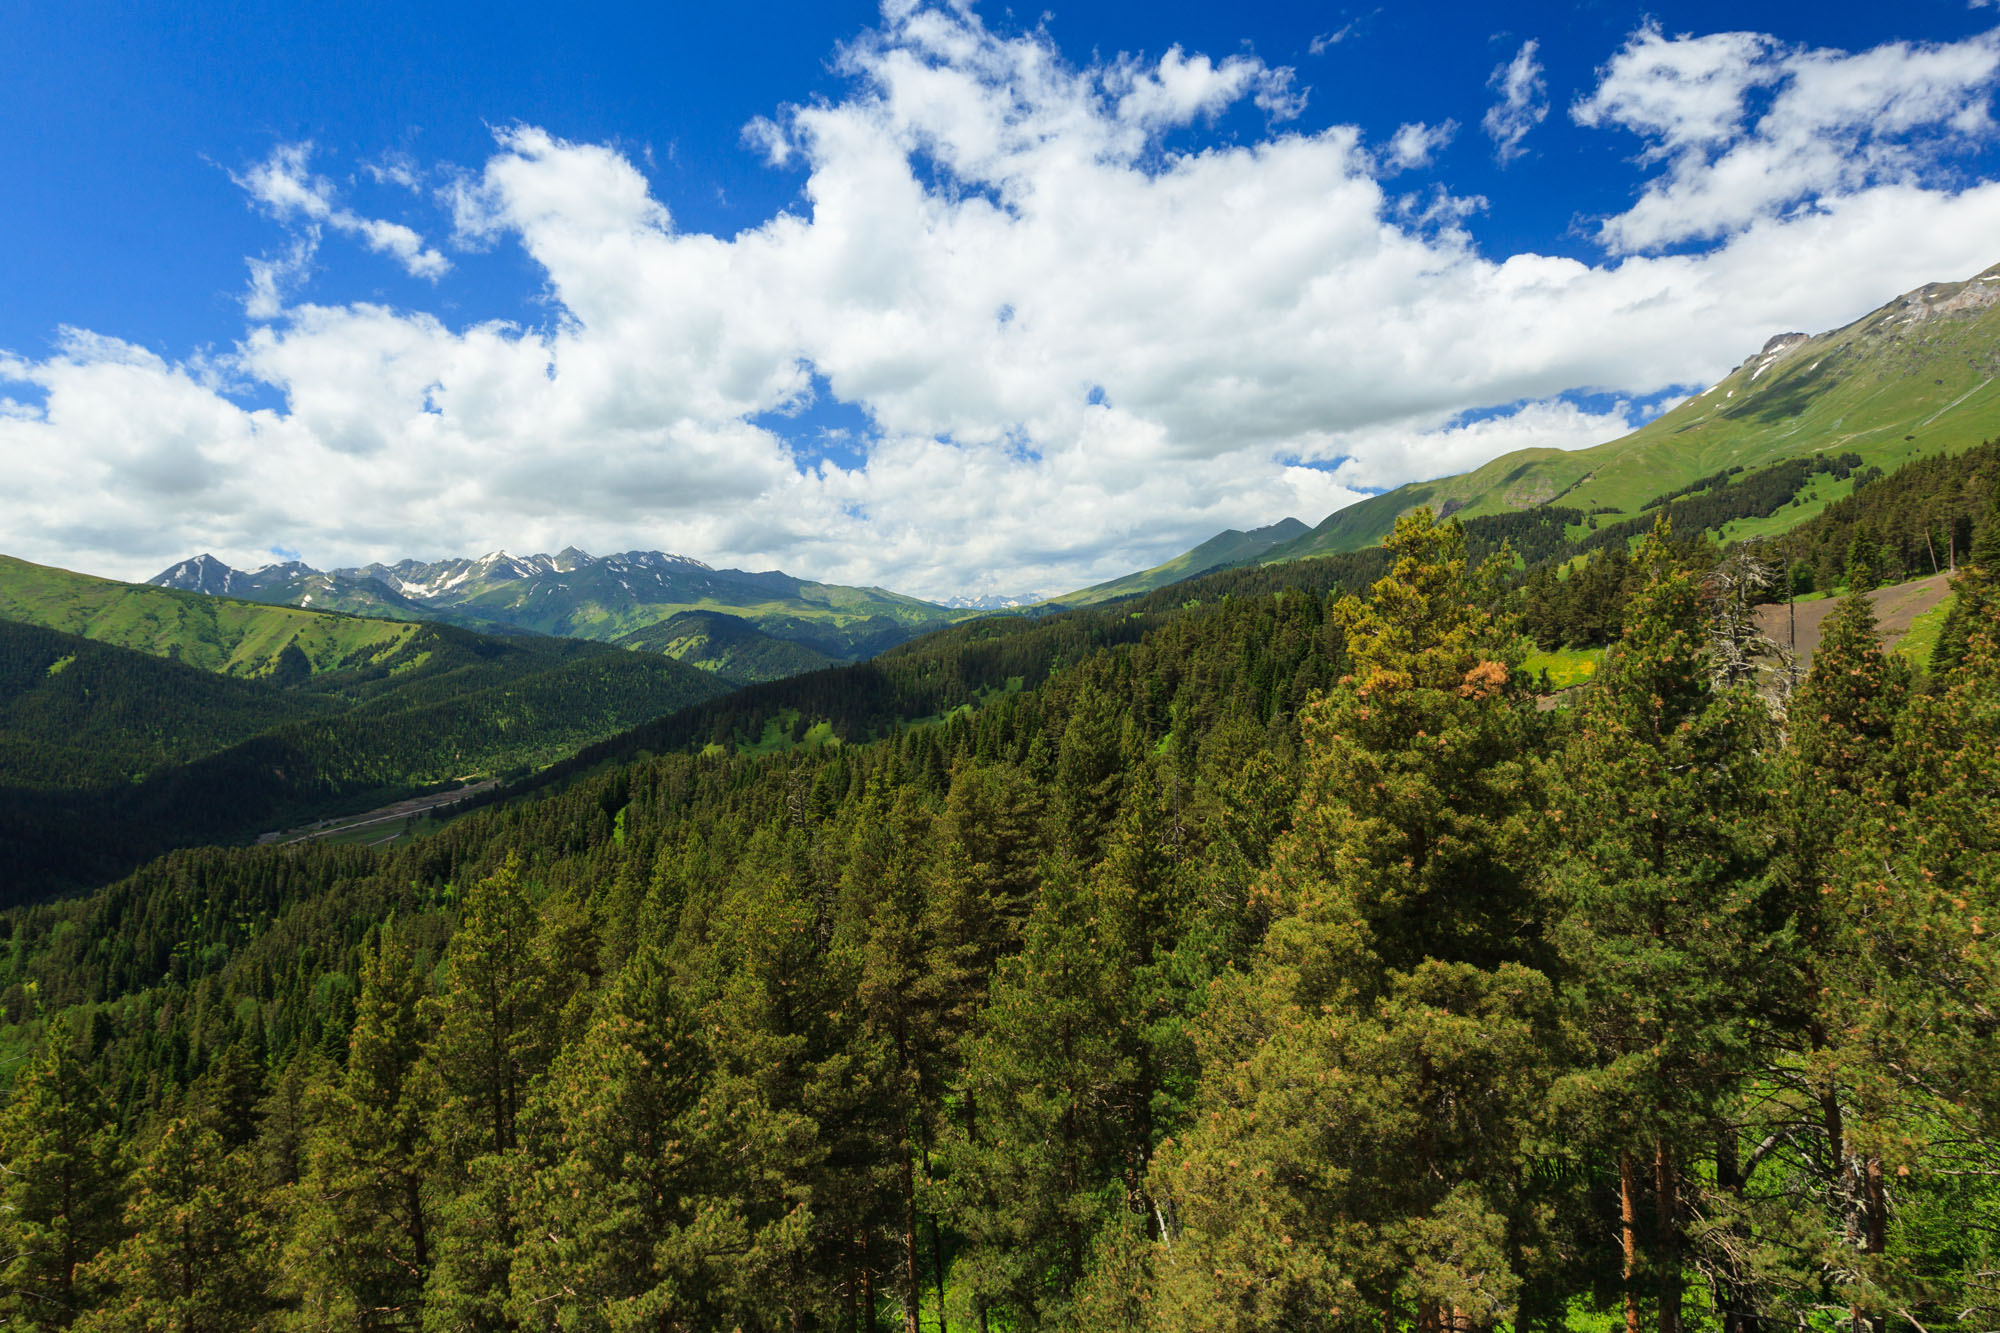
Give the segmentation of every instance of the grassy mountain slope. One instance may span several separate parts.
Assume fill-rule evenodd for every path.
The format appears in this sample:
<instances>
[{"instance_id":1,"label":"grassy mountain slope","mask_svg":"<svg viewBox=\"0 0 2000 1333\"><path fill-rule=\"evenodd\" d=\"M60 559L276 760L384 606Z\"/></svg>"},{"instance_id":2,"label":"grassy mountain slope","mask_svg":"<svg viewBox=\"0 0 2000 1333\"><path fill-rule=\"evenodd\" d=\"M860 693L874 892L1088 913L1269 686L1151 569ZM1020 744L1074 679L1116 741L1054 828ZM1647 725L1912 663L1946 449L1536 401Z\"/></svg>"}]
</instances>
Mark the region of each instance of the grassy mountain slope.
<instances>
[{"instance_id":1,"label":"grassy mountain slope","mask_svg":"<svg viewBox=\"0 0 2000 1333\"><path fill-rule=\"evenodd\" d=\"M1051 599L1050 605L1081 606L1139 593L1194 577L1207 571L1250 562L1272 550L1305 537L1313 531L1300 521L1289 517L1273 524L1246 532L1231 529L1214 536L1197 547L1155 567Z\"/></svg>"},{"instance_id":2,"label":"grassy mountain slope","mask_svg":"<svg viewBox=\"0 0 2000 1333\"><path fill-rule=\"evenodd\" d=\"M1890 469L1916 457L1963 449L2000 433L2000 264L1969 281L1929 285L1898 298L1854 323L1813 338L1779 338L1711 388L1629 435L1586 450L1526 449L1503 456L1470 473L1403 486L1336 512L1305 537L1266 552L1261 559L1272 562L1369 547L1385 537L1397 516L1422 503L1466 517L1506 513L1552 502L1584 511L1608 511L1607 523L1635 516L1648 500L1716 472L1820 453L1856 453L1868 464ZM1853 482L1819 478L1779 520L1781 527L1797 524L1852 490Z\"/></svg>"},{"instance_id":3,"label":"grassy mountain slope","mask_svg":"<svg viewBox=\"0 0 2000 1333\"><path fill-rule=\"evenodd\" d=\"M731 681L748 684L784 678L840 664L838 659L801 643L776 638L759 631L748 619L713 611L686 611L613 640L621 647L662 654Z\"/></svg>"},{"instance_id":4,"label":"grassy mountain slope","mask_svg":"<svg viewBox=\"0 0 2000 1333\"><path fill-rule=\"evenodd\" d=\"M0 618L38 625L96 641L176 660L200 669L242 677L268 676L278 669L280 656L288 646L297 646L314 673L357 667L396 655L421 632L418 623L357 618L286 606L272 606L104 579L0 556Z\"/></svg>"}]
</instances>

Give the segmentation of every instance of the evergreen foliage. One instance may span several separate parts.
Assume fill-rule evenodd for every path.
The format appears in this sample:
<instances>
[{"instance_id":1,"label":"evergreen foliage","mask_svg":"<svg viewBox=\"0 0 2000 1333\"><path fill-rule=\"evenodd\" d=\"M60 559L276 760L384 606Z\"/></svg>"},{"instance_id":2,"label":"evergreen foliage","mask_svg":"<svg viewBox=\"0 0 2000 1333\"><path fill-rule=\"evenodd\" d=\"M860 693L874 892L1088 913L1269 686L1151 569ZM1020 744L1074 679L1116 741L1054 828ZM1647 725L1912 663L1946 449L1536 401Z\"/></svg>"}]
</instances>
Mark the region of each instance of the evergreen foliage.
<instances>
[{"instance_id":1,"label":"evergreen foliage","mask_svg":"<svg viewBox=\"0 0 2000 1333\"><path fill-rule=\"evenodd\" d=\"M1539 608L1470 528L1415 512L1367 559L1238 572L1064 617L978 620L859 668L768 685L565 767L538 789L392 850L318 845L174 851L94 894L0 914L0 1044L21 1054L0 1119L0 1310L27 1328L1278 1330L1462 1333L1573 1327L1987 1329L2000 1314L2000 1064L1993 1052L2000 880L2000 610L1969 563L1963 645L1919 693L1851 596L1786 710L1717 678L1702 574L1713 553L1657 530L1633 556L1610 548L1559 582L1617 576L1605 664L1567 707L1542 712L1519 665ZM834 729L840 745L751 744L786 714Z\"/></svg>"}]
</instances>

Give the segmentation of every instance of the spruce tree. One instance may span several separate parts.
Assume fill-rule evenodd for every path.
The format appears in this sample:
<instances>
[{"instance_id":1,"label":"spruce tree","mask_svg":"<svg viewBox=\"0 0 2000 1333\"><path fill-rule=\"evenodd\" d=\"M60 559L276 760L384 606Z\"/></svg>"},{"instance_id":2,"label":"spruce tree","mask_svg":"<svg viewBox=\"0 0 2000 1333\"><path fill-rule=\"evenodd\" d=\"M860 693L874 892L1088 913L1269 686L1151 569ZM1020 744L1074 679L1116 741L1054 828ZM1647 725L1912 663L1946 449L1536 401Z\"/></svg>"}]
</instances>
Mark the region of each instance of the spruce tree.
<instances>
[{"instance_id":1,"label":"spruce tree","mask_svg":"<svg viewBox=\"0 0 2000 1333\"><path fill-rule=\"evenodd\" d=\"M59 1018L50 1024L43 1050L22 1076L0 1118L0 1165L6 1169L0 1189L0 1312L11 1326L29 1329L62 1329L98 1299L98 1284L86 1266L116 1234L119 1190L118 1145L112 1113L88 1066L82 1040L73 1023Z\"/></svg>"}]
</instances>

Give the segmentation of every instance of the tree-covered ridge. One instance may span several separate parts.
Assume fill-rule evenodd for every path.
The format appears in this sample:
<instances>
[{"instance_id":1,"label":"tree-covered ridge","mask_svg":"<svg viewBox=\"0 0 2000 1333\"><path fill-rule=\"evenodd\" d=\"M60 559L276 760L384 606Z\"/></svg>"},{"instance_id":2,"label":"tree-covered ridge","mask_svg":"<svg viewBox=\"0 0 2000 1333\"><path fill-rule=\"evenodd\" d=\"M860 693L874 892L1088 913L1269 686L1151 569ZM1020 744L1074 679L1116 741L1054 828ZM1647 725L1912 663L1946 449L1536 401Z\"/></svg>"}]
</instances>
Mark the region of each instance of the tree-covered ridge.
<instances>
[{"instance_id":1,"label":"tree-covered ridge","mask_svg":"<svg viewBox=\"0 0 2000 1333\"><path fill-rule=\"evenodd\" d=\"M132 782L159 768L188 762L276 726L338 707L335 701L320 696L284 691L115 648L40 627L0 619L0 771L11 785L66 789Z\"/></svg>"},{"instance_id":2,"label":"tree-covered ridge","mask_svg":"<svg viewBox=\"0 0 2000 1333\"><path fill-rule=\"evenodd\" d=\"M377 661L245 680L39 628L0 620L0 837L10 852L0 902L11 904L107 882L173 846L232 841L346 809L364 809L468 777L528 771L569 756L577 748L723 692L715 678L679 663L597 645L555 640L501 641L445 627L421 627L412 642L422 651L397 669Z\"/></svg>"},{"instance_id":3,"label":"tree-covered ridge","mask_svg":"<svg viewBox=\"0 0 2000 1333\"><path fill-rule=\"evenodd\" d=\"M618 646L638 651L658 652L712 673L730 683L737 685L781 679L837 665L837 659L802 643L772 637L741 617L712 611L684 611L613 640Z\"/></svg>"},{"instance_id":4,"label":"tree-covered ridge","mask_svg":"<svg viewBox=\"0 0 2000 1333\"><path fill-rule=\"evenodd\" d=\"M19 1072L0 1126L6 1315L37 1327L1345 1329L1449 1333L1506 1326L1989 1328L1996 1313L2000 1076L1992 1051L2000 617L1981 549L1965 576L1963 643L1921 692L1876 645L1865 601L1846 602L1783 718L1712 669L1702 584L1662 533L1640 548L1621 637L1574 708L1536 710L1499 562L1476 563L1462 528L1417 515L1398 525L1367 595L1240 592L1090 643L1085 618L962 627L999 666L1075 654L981 704L870 742L768 754L669 753L582 774L540 799L486 810L389 854L334 847L180 851L88 899L10 912L0 992Z\"/></svg>"},{"instance_id":5,"label":"tree-covered ridge","mask_svg":"<svg viewBox=\"0 0 2000 1333\"><path fill-rule=\"evenodd\" d=\"M1863 581L1889 583L1949 570L1966 561L1978 529L1987 522L1989 498L2000 484L2000 441L1989 440L1958 454L1920 458L1869 482L1772 542L1773 550L1792 570L1804 570L1807 586L1830 590L1848 581L1850 567L1860 564Z\"/></svg>"}]
</instances>

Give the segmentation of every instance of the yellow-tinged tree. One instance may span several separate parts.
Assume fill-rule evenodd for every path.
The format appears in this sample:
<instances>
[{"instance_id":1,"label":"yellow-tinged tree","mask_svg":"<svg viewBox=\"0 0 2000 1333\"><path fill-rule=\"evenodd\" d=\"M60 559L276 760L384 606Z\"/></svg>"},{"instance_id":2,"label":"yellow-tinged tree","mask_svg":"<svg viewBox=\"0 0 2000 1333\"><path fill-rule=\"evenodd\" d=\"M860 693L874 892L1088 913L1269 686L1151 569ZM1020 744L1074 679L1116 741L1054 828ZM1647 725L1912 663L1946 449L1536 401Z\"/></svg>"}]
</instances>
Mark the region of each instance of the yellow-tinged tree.
<instances>
[{"instance_id":1,"label":"yellow-tinged tree","mask_svg":"<svg viewBox=\"0 0 2000 1333\"><path fill-rule=\"evenodd\" d=\"M257 1200L254 1169L245 1150L231 1151L213 1128L183 1119L170 1122L133 1177L123 1220L129 1237L94 1263L93 1274L103 1294L95 1308L74 1325L80 1333L226 1333L255 1328L269 1309L269 1239Z\"/></svg>"},{"instance_id":2,"label":"yellow-tinged tree","mask_svg":"<svg viewBox=\"0 0 2000 1333\"><path fill-rule=\"evenodd\" d=\"M1201 1032L1205 1073L1188 1131L1162 1148L1149 1180L1160 1204L1150 1262L1154 1326L1237 1330L1489 1327L1517 1317L1522 1289L1523 1244L1534 1228L1526 1156L1543 1096L1563 1053L1552 987L1533 964L1540 953L1528 889L1541 834L1538 791L1523 750L1534 721L1532 699L1520 687L1510 627L1494 617L1499 569L1469 570L1462 529L1421 511L1400 521L1388 543L1395 562L1365 602L1351 597L1338 608L1354 670L1307 715L1301 796L1259 888L1275 919L1246 975L1217 983Z\"/></svg>"}]
</instances>

